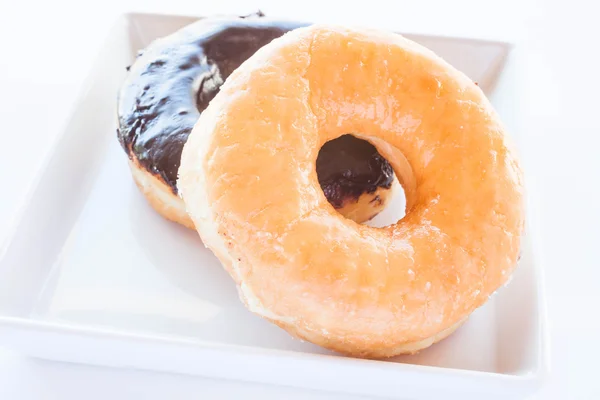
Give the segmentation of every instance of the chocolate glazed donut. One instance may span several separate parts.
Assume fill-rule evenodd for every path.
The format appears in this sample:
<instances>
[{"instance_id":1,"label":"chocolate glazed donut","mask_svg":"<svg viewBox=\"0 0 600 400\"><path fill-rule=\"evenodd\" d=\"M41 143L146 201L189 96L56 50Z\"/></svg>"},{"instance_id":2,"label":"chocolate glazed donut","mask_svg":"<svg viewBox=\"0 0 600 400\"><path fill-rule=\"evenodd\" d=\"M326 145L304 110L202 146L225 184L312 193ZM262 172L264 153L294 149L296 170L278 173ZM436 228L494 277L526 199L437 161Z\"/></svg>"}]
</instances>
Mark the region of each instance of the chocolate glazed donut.
<instances>
[{"instance_id":1,"label":"chocolate glazed donut","mask_svg":"<svg viewBox=\"0 0 600 400\"><path fill-rule=\"evenodd\" d=\"M157 40L140 53L133 64L118 96L118 140L127 154L134 180L154 208L165 217L189 227L194 227L178 194L177 181L182 149L200 114L219 91L220 87L233 71L260 48L289 31L307 24L265 18L260 13L249 17L227 18L206 18L185 27L171 35ZM340 213L358 222L363 222L377 215L385 206L391 194L394 178L391 166L372 145L351 135L346 135L324 145L316 162L316 169L321 186L327 199Z\"/></svg>"}]
</instances>

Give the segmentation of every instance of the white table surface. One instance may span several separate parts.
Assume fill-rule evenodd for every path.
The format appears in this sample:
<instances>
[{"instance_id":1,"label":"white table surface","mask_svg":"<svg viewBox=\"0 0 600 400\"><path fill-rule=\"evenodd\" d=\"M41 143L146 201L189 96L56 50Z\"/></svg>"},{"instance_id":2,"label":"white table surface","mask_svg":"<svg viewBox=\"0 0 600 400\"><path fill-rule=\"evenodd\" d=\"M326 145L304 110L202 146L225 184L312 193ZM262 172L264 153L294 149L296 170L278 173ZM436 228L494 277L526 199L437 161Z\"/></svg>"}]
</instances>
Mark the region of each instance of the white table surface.
<instances>
[{"instance_id":1,"label":"white table surface","mask_svg":"<svg viewBox=\"0 0 600 400\"><path fill-rule=\"evenodd\" d=\"M50 2L0 2L0 119L0 241L4 238L13 215L24 196L50 143L63 125L112 18L127 10L161 11L198 14L222 11L247 12L259 7L269 13L336 21L343 9L343 18L420 31L507 38L517 41L523 62L520 83L524 98L520 99L523 115L521 147L526 159L527 174L535 183L537 203L535 210L540 220L551 332L552 372L535 399L600 399L600 382L596 360L600 359L600 320L597 309L600 305L600 156L600 69L598 12L589 0L558 1L527 0L515 1L370 1L355 5L345 0L342 6L322 1L281 2L273 1L234 2L218 1L213 4L177 0L149 1L133 0L86 2L55 0ZM338 399L328 394L183 376L72 365L28 359L0 347L0 399L160 399L193 398Z\"/></svg>"}]
</instances>

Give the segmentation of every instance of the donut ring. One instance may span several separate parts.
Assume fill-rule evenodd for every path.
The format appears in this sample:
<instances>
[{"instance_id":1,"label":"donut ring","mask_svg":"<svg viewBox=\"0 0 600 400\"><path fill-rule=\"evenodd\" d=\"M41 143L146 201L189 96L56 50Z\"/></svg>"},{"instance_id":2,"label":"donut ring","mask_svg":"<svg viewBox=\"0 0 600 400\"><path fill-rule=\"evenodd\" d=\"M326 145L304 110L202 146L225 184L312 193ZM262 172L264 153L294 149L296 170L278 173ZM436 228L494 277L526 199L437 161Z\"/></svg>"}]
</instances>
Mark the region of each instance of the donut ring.
<instances>
[{"instance_id":1,"label":"donut ring","mask_svg":"<svg viewBox=\"0 0 600 400\"><path fill-rule=\"evenodd\" d=\"M418 351L447 336L508 279L516 264L524 222L523 184L520 164L494 109L476 84L426 48L393 33L325 26L313 26L295 30L265 46L233 73L195 127L183 151L179 182L185 204L205 244L214 252L238 284L241 298L249 309L295 335L327 348L354 356L379 358ZM321 145L348 132L358 132L388 158L406 191L408 204L405 218L383 229L361 225L341 216L328 204L317 182L314 163Z\"/></svg>"},{"instance_id":2,"label":"donut ring","mask_svg":"<svg viewBox=\"0 0 600 400\"><path fill-rule=\"evenodd\" d=\"M154 209L166 218L193 229L193 225L178 194L176 183L182 149L192 128L230 73L257 50L279 36L306 24L267 18L260 13L246 17L220 17L204 18L152 43L137 56L119 93L117 114L119 121L118 138L129 159L129 166L135 182ZM322 185L330 202L343 214L359 223L368 220L384 209L393 193L394 177L391 167L369 143L348 136L330 143L319 162L323 178Z\"/></svg>"}]
</instances>

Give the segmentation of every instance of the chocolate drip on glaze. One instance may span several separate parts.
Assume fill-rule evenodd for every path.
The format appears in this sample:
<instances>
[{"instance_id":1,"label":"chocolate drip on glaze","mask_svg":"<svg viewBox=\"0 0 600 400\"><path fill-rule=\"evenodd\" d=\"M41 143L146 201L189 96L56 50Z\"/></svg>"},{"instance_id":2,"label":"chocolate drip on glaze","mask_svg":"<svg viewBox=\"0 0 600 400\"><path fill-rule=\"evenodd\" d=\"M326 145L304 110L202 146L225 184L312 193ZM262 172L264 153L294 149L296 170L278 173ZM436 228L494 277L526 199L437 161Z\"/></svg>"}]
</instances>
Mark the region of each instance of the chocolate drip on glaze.
<instances>
[{"instance_id":1,"label":"chocolate drip on glaze","mask_svg":"<svg viewBox=\"0 0 600 400\"><path fill-rule=\"evenodd\" d=\"M134 155L142 167L161 178L177 193L176 181L183 146L200 115L219 91L220 87L231 73L260 48L289 31L307 24L262 19L260 13L255 16L227 19L202 20L183 29L176 39L168 38L152 43L148 48L138 54L139 61L132 66L127 84L120 93L118 114L120 127L117 131L120 144L130 156ZM342 207L345 198L357 198L364 192L372 193L379 187L390 188L393 178L390 164L368 143L347 134L324 145L316 162L319 181L329 202L337 208Z\"/></svg>"}]
</instances>

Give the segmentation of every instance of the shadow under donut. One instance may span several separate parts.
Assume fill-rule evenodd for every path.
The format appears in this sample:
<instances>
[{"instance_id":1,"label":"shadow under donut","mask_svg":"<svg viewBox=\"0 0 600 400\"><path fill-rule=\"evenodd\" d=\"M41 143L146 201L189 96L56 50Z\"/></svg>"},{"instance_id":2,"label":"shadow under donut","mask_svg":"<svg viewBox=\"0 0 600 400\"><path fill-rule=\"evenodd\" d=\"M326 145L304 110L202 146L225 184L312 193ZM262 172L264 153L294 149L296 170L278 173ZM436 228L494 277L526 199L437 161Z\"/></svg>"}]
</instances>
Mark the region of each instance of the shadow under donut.
<instances>
[{"instance_id":1,"label":"shadow under donut","mask_svg":"<svg viewBox=\"0 0 600 400\"><path fill-rule=\"evenodd\" d=\"M285 331L247 310L240 300L234 282L209 249L205 248L196 232L164 219L153 210L140 193L136 193L130 205L130 215L135 237L148 258L148 268L155 268L172 284L195 298L209 304L215 311L211 317L201 322L172 320L174 324L186 325L185 331L190 332L198 339L235 344L318 353L330 353L317 346L292 337Z\"/></svg>"}]
</instances>

